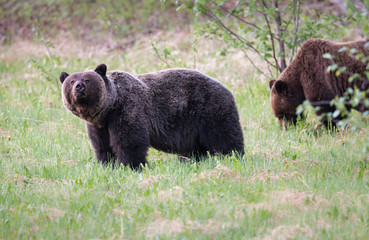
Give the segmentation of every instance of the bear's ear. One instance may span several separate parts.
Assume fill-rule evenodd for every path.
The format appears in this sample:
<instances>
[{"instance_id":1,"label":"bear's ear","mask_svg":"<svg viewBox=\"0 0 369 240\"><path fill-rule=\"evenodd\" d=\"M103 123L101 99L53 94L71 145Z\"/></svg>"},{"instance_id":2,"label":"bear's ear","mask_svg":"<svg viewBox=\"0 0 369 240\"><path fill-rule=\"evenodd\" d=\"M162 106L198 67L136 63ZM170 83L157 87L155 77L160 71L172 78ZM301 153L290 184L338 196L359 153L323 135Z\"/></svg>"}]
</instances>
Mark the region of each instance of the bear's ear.
<instances>
[{"instance_id":1,"label":"bear's ear","mask_svg":"<svg viewBox=\"0 0 369 240\"><path fill-rule=\"evenodd\" d=\"M97 66L95 70L95 72L99 74L102 78L105 78L106 77L107 67L105 64L101 64Z\"/></svg>"},{"instance_id":2,"label":"bear's ear","mask_svg":"<svg viewBox=\"0 0 369 240\"><path fill-rule=\"evenodd\" d=\"M60 76L60 80L62 84L63 83L65 79L69 76L69 74L65 72L61 72Z\"/></svg>"},{"instance_id":3,"label":"bear's ear","mask_svg":"<svg viewBox=\"0 0 369 240\"><path fill-rule=\"evenodd\" d=\"M287 94L288 88L287 83L286 83L283 81L276 81L275 83L275 87L276 91L280 94Z\"/></svg>"},{"instance_id":4,"label":"bear's ear","mask_svg":"<svg viewBox=\"0 0 369 240\"><path fill-rule=\"evenodd\" d=\"M269 81L269 88L271 89L274 84L276 81L277 80L273 79Z\"/></svg>"}]
</instances>

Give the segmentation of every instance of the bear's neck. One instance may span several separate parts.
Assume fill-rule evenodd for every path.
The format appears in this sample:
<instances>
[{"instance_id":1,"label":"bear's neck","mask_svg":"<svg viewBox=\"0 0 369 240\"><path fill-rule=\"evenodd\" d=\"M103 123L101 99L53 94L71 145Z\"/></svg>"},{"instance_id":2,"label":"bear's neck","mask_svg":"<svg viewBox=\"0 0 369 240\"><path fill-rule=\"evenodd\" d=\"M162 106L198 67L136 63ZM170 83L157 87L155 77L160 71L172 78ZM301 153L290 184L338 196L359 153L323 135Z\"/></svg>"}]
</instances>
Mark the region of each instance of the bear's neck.
<instances>
[{"instance_id":1,"label":"bear's neck","mask_svg":"<svg viewBox=\"0 0 369 240\"><path fill-rule=\"evenodd\" d=\"M286 83L287 83L288 88L290 91L290 93L294 95L296 101L300 103L302 103L306 98L301 81L301 72L299 68L299 66L294 66L294 65L293 61L290 66L284 71L283 72L280 78L282 80Z\"/></svg>"}]
</instances>

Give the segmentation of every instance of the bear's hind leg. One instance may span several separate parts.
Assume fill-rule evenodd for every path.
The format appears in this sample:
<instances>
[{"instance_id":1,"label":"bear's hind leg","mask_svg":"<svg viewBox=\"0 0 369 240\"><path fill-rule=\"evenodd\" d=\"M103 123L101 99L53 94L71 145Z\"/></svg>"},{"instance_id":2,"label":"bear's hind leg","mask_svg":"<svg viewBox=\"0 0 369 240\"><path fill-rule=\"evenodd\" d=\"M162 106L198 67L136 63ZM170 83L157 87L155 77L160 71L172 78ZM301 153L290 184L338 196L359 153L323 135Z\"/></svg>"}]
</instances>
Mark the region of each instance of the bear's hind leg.
<instances>
[{"instance_id":1,"label":"bear's hind leg","mask_svg":"<svg viewBox=\"0 0 369 240\"><path fill-rule=\"evenodd\" d=\"M233 152L238 153L241 157L244 152L243 135L241 127L239 123L238 117L230 115L216 122L211 122L209 121L205 124L203 129L200 133L200 145L205 149L212 155L217 154L227 155Z\"/></svg>"}]
</instances>

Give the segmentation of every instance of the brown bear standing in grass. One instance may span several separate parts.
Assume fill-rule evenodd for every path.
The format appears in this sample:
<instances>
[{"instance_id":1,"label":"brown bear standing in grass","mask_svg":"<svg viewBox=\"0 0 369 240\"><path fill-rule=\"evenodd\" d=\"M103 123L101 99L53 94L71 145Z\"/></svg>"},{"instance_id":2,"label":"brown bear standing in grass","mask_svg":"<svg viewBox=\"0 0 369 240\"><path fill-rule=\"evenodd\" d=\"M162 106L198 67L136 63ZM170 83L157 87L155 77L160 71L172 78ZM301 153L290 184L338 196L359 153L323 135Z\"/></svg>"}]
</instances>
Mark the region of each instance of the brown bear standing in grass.
<instances>
[{"instance_id":1,"label":"brown bear standing in grass","mask_svg":"<svg viewBox=\"0 0 369 240\"><path fill-rule=\"evenodd\" d=\"M141 164L145 164L148 147L150 146L163 151L189 157L194 156L197 160L208 153L213 154L228 154L234 152L242 154L244 150L243 137L237 110L232 94L219 82L197 71L181 69L171 69L153 73L133 76L125 72L117 71L106 73L107 65L101 64L95 70L71 74L61 72L60 79L62 86L62 95L64 106L78 117L86 121L89 138L98 160L106 163L113 159L120 163L136 168Z\"/></svg>"},{"instance_id":2,"label":"brown bear standing in grass","mask_svg":"<svg viewBox=\"0 0 369 240\"><path fill-rule=\"evenodd\" d=\"M358 60L349 53L351 49L355 48L357 53L361 53L365 56L369 56L369 50L367 41L361 41L342 43L335 43L320 39L310 39L303 44L297 55L288 67L282 73L278 80L271 80L269 84L271 91L271 104L274 115L278 118L280 126L287 128L288 125L295 122L297 118L296 109L304 100L308 100L314 106L320 106L320 110L316 113L319 115L323 113L332 112L335 110L335 106L330 106L330 101L337 96L341 97L349 87L353 88L356 87L361 90L368 90L369 83L364 72L368 71L367 66L368 61L364 61ZM327 68L335 62L339 67L346 66L346 71L338 76L332 71L327 72ZM356 73L361 75L352 82L349 82L349 77ZM335 57L331 60L322 57L327 52ZM367 109L362 104L354 108L362 112ZM331 122L333 125L343 118L339 116ZM322 123L328 126L328 118L323 118ZM348 50L343 50L344 46ZM350 108L349 103L346 107Z\"/></svg>"}]
</instances>

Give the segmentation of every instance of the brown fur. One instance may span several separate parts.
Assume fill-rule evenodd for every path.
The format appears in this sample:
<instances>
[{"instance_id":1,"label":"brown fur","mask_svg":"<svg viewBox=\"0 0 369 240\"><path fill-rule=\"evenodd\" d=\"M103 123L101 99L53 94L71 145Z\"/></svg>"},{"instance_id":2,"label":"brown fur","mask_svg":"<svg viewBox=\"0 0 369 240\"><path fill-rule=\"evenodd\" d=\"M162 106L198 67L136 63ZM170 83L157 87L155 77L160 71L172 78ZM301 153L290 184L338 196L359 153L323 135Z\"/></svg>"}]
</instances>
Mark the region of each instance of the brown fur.
<instances>
[{"instance_id":1,"label":"brown fur","mask_svg":"<svg viewBox=\"0 0 369 240\"><path fill-rule=\"evenodd\" d=\"M320 39L310 39L305 42L295 58L291 63L282 73L278 80L271 80L269 84L271 91L271 104L274 115L278 118L280 126L286 127L297 120L296 109L305 99L316 105L321 102L321 108L317 113L318 115L335 110L334 106L330 106L329 101L337 96L341 97L349 87L356 87L362 90L366 90L369 85L364 73L366 70L366 64L358 60L349 54L349 50L353 48L369 57L369 49L365 47L366 41L361 41L341 43L335 43ZM327 68L334 63L338 64L339 67L346 66L347 70L337 77L335 72L327 72ZM348 80L353 73L359 73L362 77L355 79L351 84ZM323 58L324 53L329 53L336 57L332 60ZM362 104L354 108L360 111L366 110ZM322 123L329 125L326 117ZM342 47L347 47L347 50L342 51ZM338 117L337 122L343 117Z\"/></svg>"}]
</instances>

